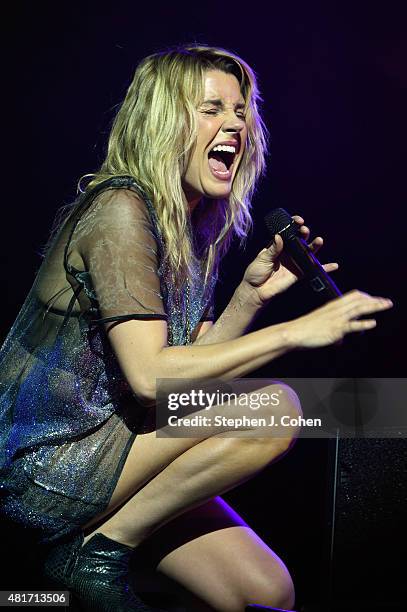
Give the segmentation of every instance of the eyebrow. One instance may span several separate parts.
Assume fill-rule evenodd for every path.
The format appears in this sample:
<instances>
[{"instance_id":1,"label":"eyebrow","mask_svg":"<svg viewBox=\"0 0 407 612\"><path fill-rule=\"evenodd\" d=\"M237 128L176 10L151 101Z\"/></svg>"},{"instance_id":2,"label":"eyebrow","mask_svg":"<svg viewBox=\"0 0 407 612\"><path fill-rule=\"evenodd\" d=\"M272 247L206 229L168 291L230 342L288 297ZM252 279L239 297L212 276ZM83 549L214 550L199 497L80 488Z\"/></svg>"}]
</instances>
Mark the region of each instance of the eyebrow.
<instances>
[{"instance_id":1,"label":"eyebrow","mask_svg":"<svg viewBox=\"0 0 407 612\"><path fill-rule=\"evenodd\" d=\"M207 99L209 100L205 100L202 104L210 104L220 107L218 108L223 108L224 106L223 101L220 99ZM246 104L243 102L239 102L234 105L235 109L239 108L245 108Z\"/></svg>"}]
</instances>

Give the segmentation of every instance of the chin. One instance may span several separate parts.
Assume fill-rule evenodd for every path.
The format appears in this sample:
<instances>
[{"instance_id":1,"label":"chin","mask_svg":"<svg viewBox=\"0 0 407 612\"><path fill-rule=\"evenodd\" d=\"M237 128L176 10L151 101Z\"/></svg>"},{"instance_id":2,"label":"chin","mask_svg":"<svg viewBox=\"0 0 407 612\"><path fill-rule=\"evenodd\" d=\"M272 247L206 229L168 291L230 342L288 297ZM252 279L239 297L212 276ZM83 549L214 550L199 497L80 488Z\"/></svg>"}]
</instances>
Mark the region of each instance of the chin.
<instances>
[{"instance_id":1,"label":"chin","mask_svg":"<svg viewBox=\"0 0 407 612\"><path fill-rule=\"evenodd\" d=\"M224 185L208 186L208 188L205 192L205 197L212 199L225 199L229 198L232 190L232 186L233 185L229 184Z\"/></svg>"},{"instance_id":2,"label":"chin","mask_svg":"<svg viewBox=\"0 0 407 612\"><path fill-rule=\"evenodd\" d=\"M228 199L230 196L231 192L229 189L226 193L226 191L219 191L218 193L214 193L213 191L206 193L205 196L207 199L218 200Z\"/></svg>"}]
</instances>

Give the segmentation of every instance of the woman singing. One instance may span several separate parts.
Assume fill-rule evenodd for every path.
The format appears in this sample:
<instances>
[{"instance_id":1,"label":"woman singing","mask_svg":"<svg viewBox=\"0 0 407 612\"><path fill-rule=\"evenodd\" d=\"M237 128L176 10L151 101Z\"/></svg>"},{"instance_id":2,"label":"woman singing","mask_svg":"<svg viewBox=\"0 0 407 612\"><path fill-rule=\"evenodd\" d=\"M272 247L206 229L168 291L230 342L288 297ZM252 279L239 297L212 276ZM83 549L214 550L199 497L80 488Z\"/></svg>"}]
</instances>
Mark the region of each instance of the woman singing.
<instances>
[{"instance_id":1,"label":"woman singing","mask_svg":"<svg viewBox=\"0 0 407 612\"><path fill-rule=\"evenodd\" d=\"M376 321L356 318L391 307L391 301L354 291L296 320L248 332L251 323L261 309L298 279L281 258L283 242L279 236L250 263L223 314L213 323L213 294L220 262L234 236L244 239L250 226L250 198L264 167L266 133L258 108L259 95L253 70L242 60L226 50L202 46L187 46L149 56L140 63L111 130L106 158L52 234L35 282L2 348L0 390L1 446L1 509L7 517L37 533L39 540L51 547L44 570L60 589L70 589L88 610L147 610L127 582L128 562L132 550L149 541L166 543L156 569L180 585L203 609L242 612L248 603L290 608L294 602L293 582L283 563L219 495L258 473L290 448L297 432L288 430L285 437L262 437L254 428L239 437L228 437L209 427L199 438L157 438L152 413L156 398L156 379L230 380L248 374L290 350L328 346L351 332L373 328ZM284 391L279 409L292 416L301 412L298 400L290 389L279 384ZM277 385L271 381L251 391L272 393ZM305 239L310 235L301 216L296 218ZM322 244L321 237L310 243L315 252ZM176 544L183 529L189 536ZM218 404L213 410L222 415L224 407ZM325 270L334 271L336 264L325 264ZM278 409L268 407L269 417Z\"/></svg>"}]
</instances>

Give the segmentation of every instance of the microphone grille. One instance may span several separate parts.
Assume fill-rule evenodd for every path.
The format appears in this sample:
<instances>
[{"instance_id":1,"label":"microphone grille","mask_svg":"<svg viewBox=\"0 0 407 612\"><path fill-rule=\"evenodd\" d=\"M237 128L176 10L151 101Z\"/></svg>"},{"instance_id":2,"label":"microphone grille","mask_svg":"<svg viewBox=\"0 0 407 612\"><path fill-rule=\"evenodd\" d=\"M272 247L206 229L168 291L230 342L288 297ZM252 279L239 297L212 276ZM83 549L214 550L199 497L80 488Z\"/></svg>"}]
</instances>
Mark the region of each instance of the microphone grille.
<instances>
[{"instance_id":1,"label":"microphone grille","mask_svg":"<svg viewBox=\"0 0 407 612\"><path fill-rule=\"evenodd\" d=\"M285 237L293 235L297 233L296 225L291 216L285 209L281 208L276 208L271 211L265 216L264 220L267 228L271 235L273 236L278 233Z\"/></svg>"}]
</instances>

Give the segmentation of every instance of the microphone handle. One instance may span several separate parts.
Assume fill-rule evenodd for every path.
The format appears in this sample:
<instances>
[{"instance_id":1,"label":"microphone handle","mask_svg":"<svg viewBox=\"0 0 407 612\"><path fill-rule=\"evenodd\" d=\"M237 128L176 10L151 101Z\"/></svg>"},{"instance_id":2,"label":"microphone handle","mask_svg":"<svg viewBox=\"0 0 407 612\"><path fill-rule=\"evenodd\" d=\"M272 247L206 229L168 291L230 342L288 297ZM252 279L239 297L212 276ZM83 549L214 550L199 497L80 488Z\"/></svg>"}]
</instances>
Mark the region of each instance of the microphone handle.
<instances>
[{"instance_id":1,"label":"microphone handle","mask_svg":"<svg viewBox=\"0 0 407 612\"><path fill-rule=\"evenodd\" d=\"M342 293L320 264L307 245L302 239L295 235L284 239L284 248L296 266L304 276L304 279L314 292L327 301L340 297Z\"/></svg>"}]
</instances>

